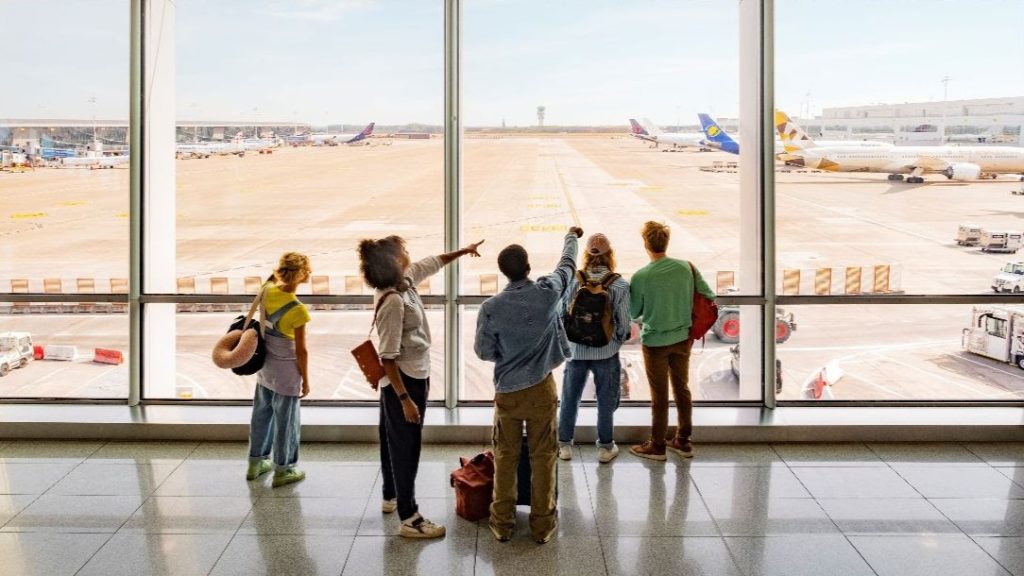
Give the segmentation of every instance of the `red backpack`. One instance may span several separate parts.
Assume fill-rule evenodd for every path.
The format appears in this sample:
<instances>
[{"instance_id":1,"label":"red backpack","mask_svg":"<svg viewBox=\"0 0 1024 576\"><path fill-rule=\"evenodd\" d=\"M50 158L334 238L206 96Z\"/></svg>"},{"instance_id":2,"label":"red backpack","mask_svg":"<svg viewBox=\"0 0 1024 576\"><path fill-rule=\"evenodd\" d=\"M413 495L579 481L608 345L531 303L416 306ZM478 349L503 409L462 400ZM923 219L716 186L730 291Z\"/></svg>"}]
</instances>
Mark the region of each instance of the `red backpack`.
<instances>
[{"instance_id":1,"label":"red backpack","mask_svg":"<svg viewBox=\"0 0 1024 576\"><path fill-rule=\"evenodd\" d=\"M455 488L456 498L456 512L458 516L470 521L477 521L488 517L490 513L489 509L493 499L494 461L494 455L490 450L469 459L460 457L460 468L452 472L450 476L450 484Z\"/></svg>"},{"instance_id":2,"label":"red backpack","mask_svg":"<svg viewBox=\"0 0 1024 576\"><path fill-rule=\"evenodd\" d=\"M697 272L692 262L688 262L694 279L694 288L690 334L690 339L693 341L703 338L708 331L713 327L718 318L718 306L710 299L699 293L696 289L696 280Z\"/></svg>"}]
</instances>

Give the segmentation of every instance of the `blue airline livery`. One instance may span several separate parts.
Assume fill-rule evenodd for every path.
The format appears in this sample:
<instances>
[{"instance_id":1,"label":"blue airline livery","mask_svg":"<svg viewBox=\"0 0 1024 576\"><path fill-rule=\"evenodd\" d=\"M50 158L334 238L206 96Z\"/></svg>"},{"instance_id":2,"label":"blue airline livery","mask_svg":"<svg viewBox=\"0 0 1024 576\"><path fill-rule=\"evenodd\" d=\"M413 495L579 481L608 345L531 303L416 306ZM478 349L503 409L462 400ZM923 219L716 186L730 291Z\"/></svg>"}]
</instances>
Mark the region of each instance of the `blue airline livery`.
<instances>
[{"instance_id":1,"label":"blue airline livery","mask_svg":"<svg viewBox=\"0 0 1024 576\"><path fill-rule=\"evenodd\" d=\"M701 126L706 138L705 142L709 147L718 149L725 152L733 154L739 154L739 144L735 141L708 115L704 113L699 113L698 116Z\"/></svg>"}]
</instances>

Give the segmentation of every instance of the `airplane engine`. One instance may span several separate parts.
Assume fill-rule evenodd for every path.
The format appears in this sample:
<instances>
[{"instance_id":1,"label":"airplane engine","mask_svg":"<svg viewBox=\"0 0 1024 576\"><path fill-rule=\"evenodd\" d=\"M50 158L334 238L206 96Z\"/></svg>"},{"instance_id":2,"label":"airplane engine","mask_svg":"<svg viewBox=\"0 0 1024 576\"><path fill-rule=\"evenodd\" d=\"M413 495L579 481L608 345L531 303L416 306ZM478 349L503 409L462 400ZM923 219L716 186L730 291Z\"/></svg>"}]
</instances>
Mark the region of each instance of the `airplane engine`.
<instances>
[{"instance_id":1,"label":"airplane engine","mask_svg":"<svg viewBox=\"0 0 1024 576\"><path fill-rule=\"evenodd\" d=\"M959 181L969 181L979 179L981 173L981 169L979 165L971 163L955 163L946 168L942 173L949 179Z\"/></svg>"}]
</instances>

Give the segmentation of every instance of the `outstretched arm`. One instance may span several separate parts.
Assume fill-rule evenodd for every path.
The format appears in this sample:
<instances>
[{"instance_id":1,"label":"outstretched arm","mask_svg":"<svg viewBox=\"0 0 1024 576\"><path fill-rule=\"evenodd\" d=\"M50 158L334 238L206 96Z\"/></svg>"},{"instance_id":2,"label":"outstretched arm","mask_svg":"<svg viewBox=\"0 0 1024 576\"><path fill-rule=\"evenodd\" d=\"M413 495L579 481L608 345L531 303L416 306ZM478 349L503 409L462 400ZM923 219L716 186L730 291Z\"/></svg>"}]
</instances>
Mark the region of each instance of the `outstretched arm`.
<instances>
[{"instance_id":1,"label":"outstretched arm","mask_svg":"<svg viewBox=\"0 0 1024 576\"><path fill-rule=\"evenodd\" d=\"M574 277L576 270L576 260L578 248L578 238L582 236L583 232L581 228L575 226L570 228L565 237L563 249L560 259L554 271L550 274L538 279L538 283L545 284L560 295L564 293Z\"/></svg>"},{"instance_id":2,"label":"outstretched arm","mask_svg":"<svg viewBox=\"0 0 1024 576\"><path fill-rule=\"evenodd\" d=\"M457 251L439 255L442 265L446 265L459 258L459 257L468 255L474 257L480 257L478 250L479 246L484 243L484 239L480 241L469 245Z\"/></svg>"},{"instance_id":3,"label":"outstretched arm","mask_svg":"<svg viewBox=\"0 0 1024 576\"><path fill-rule=\"evenodd\" d=\"M406 275L412 279L413 285L417 285L425 279L439 272L442 267L450 263L461 256L468 255L476 257L480 256L477 250L478 246L484 242L482 241L473 244L454 252L433 256L429 256L419 261L412 263L406 271Z\"/></svg>"}]
</instances>

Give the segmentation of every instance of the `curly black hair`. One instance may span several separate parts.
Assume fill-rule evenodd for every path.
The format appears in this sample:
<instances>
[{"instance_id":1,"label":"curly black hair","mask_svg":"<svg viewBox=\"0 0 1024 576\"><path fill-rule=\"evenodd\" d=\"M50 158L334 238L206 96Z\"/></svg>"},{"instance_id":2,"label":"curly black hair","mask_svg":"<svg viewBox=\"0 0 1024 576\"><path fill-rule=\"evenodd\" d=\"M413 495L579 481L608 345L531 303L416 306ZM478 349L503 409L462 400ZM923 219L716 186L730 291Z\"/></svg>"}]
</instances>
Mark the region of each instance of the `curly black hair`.
<instances>
[{"instance_id":1,"label":"curly black hair","mask_svg":"<svg viewBox=\"0 0 1024 576\"><path fill-rule=\"evenodd\" d=\"M382 290L394 288L401 288L404 283L403 272L399 259L405 248L405 240L398 236L393 235L378 240L366 239L360 241L357 250L359 255L361 272L367 284L376 289Z\"/></svg>"}]
</instances>

